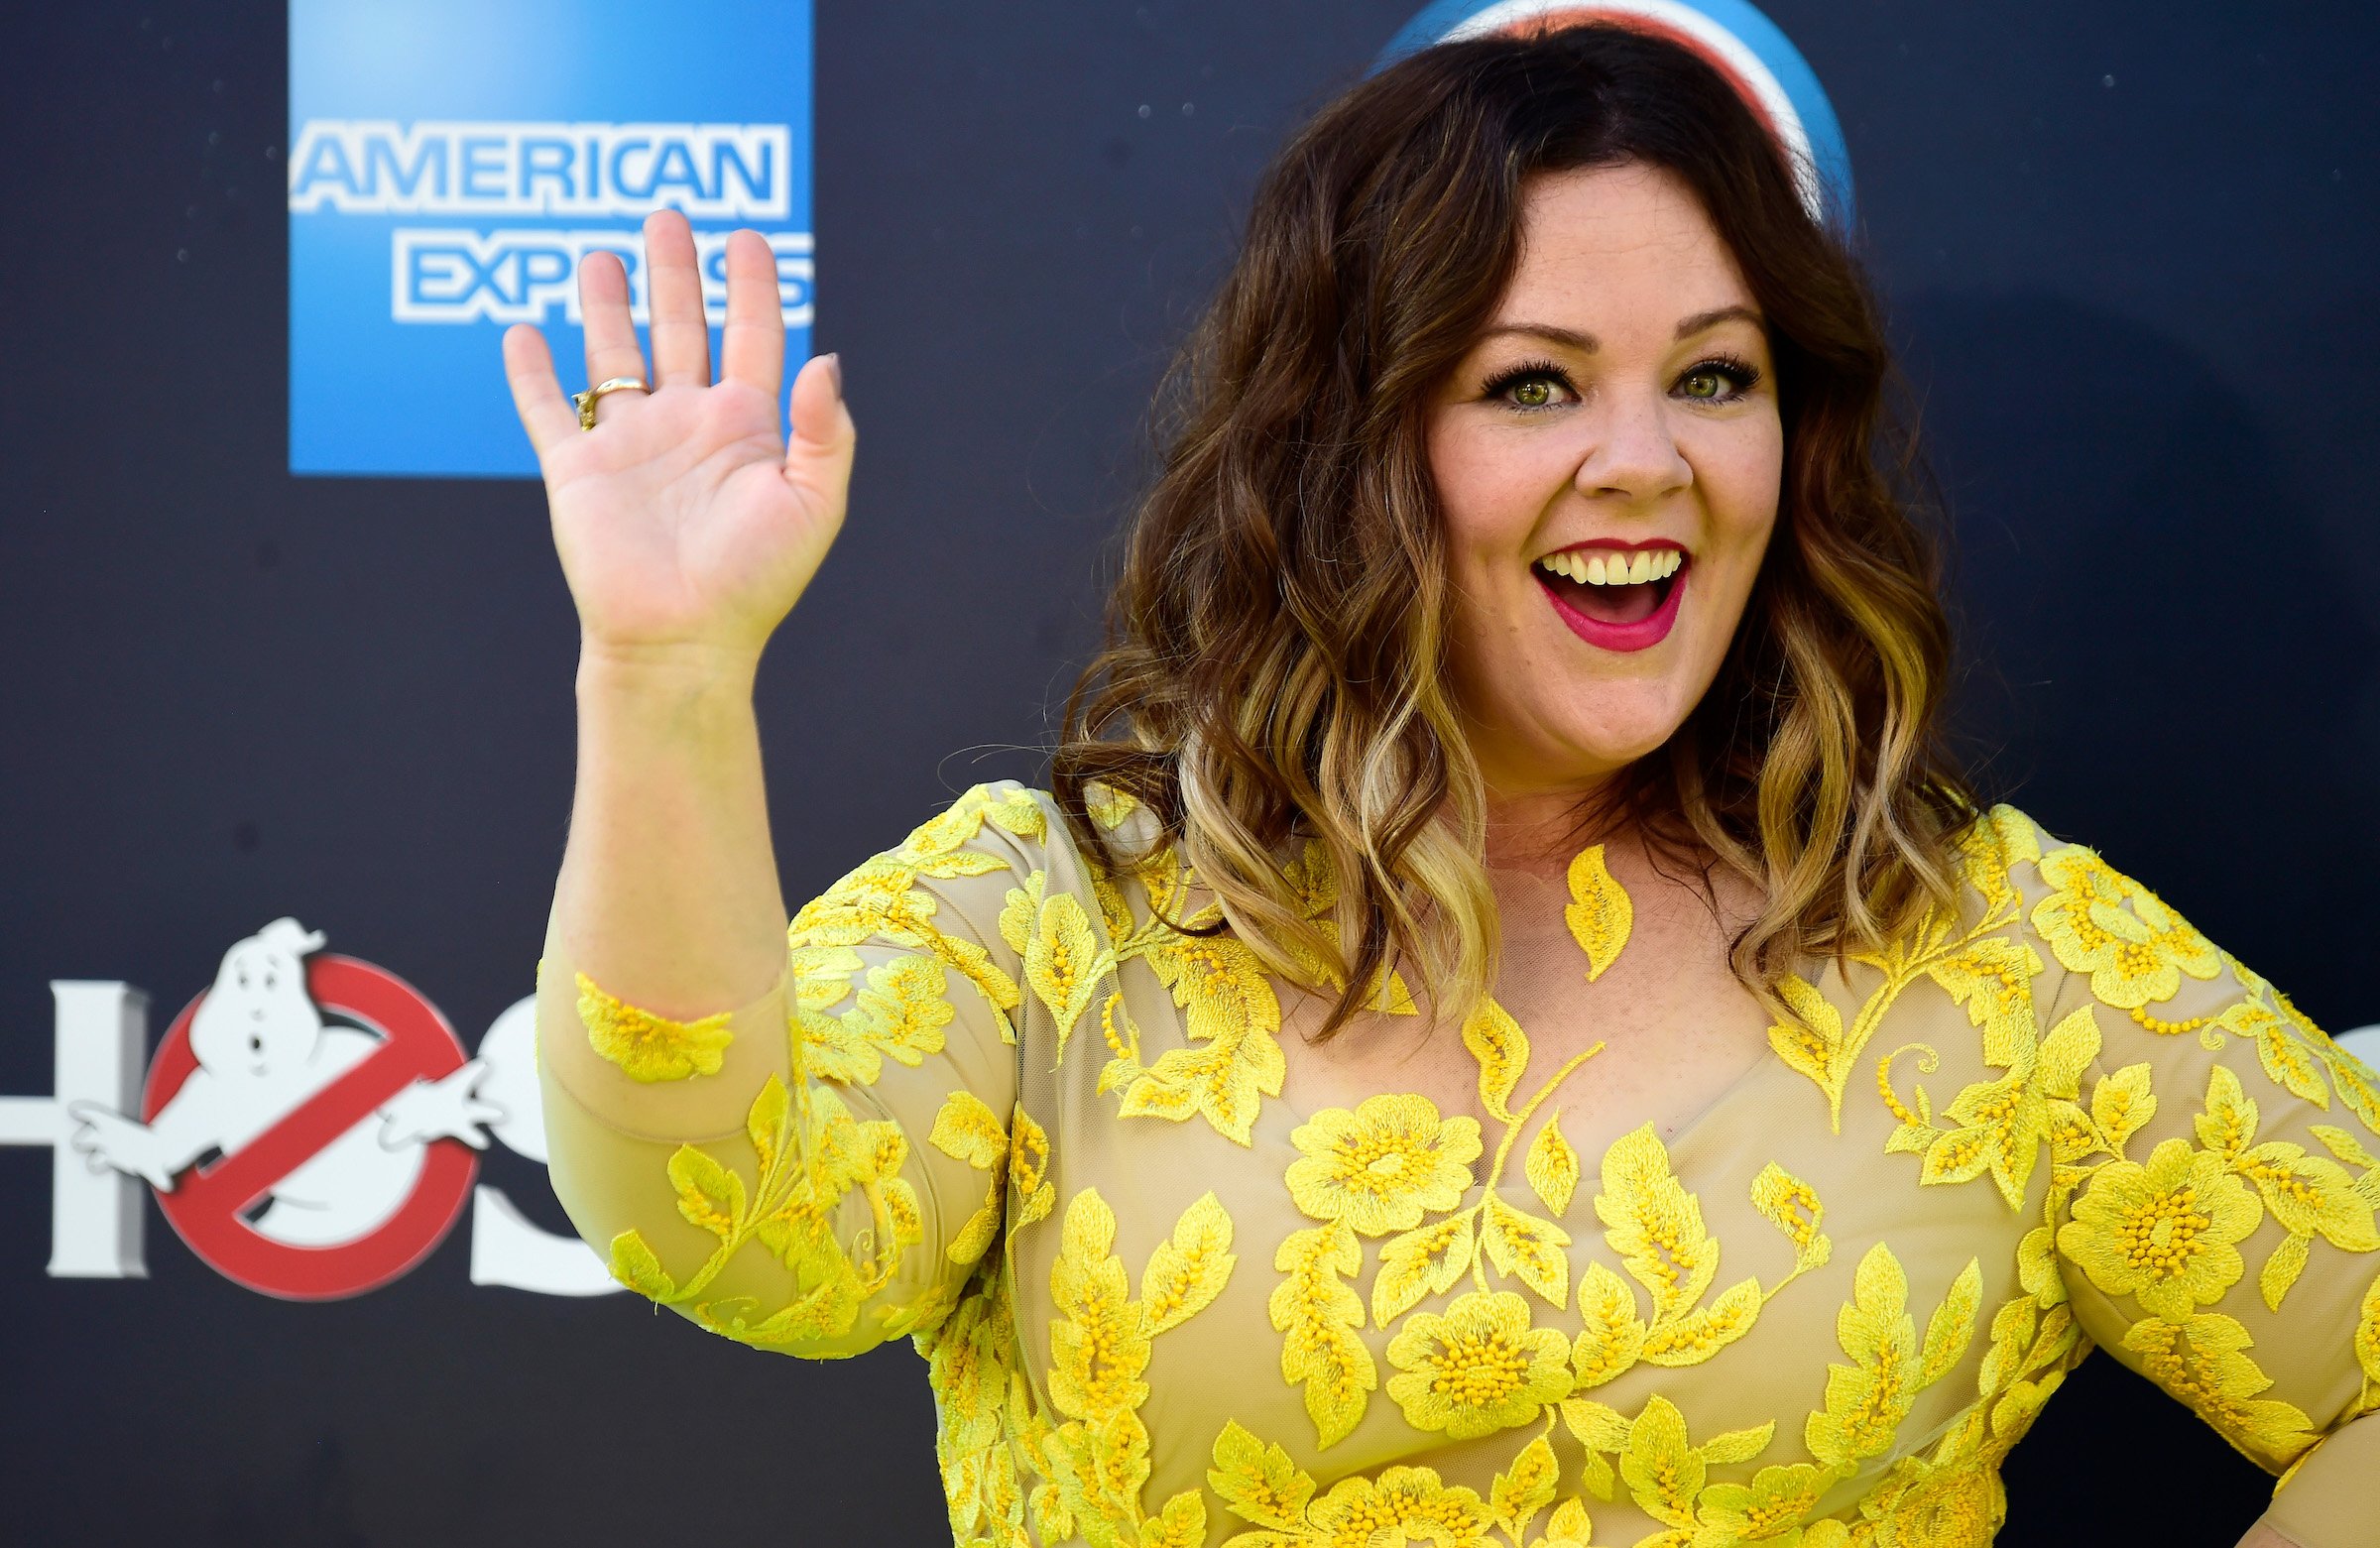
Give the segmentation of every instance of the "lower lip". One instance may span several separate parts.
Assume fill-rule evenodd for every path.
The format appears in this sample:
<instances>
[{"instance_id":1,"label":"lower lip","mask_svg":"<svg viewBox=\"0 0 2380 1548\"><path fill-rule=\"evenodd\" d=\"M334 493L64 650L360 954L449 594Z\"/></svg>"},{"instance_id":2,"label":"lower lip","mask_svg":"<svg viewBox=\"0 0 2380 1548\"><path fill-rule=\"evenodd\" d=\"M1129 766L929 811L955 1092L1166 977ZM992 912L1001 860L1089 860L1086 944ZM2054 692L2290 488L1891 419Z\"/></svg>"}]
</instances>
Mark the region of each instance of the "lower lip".
<instances>
[{"instance_id":1,"label":"lower lip","mask_svg":"<svg viewBox=\"0 0 2380 1548\"><path fill-rule=\"evenodd\" d=\"M1539 582L1559 618L1582 640L1601 649L1621 653L1631 653L1651 648L1666 639L1675 623L1688 578L1688 570L1682 567L1670 586L1666 598L1656 610L1643 619L1625 625L1592 618L1566 603L1549 582Z\"/></svg>"}]
</instances>

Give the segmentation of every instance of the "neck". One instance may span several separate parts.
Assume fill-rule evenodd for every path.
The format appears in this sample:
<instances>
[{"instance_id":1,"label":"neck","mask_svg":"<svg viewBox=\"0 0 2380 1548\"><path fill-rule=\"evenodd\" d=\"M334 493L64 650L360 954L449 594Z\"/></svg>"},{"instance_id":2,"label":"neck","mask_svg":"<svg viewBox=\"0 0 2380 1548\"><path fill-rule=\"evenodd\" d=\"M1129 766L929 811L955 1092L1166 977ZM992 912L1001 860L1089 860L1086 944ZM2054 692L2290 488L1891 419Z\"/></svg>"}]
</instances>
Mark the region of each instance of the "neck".
<instances>
[{"instance_id":1,"label":"neck","mask_svg":"<svg viewBox=\"0 0 2380 1548\"><path fill-rule=\"evenodd\" d=\"M1561 873L1585 843L1606 840L1614 820L1600 808L1613 790L1611 775L1578 785L1520 790L1488 788L1485 804L1485 860L1491 870Z\"/></svg>"}]
</instances>

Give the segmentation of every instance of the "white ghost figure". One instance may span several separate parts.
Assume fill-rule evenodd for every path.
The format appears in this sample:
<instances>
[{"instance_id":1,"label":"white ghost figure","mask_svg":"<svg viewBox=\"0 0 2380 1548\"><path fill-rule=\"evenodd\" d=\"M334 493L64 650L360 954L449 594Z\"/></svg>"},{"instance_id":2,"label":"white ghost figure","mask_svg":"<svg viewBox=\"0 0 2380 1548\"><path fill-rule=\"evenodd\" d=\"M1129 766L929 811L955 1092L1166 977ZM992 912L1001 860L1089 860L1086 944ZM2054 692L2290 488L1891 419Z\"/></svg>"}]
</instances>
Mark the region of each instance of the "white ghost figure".
<instances>
[{"instance_id":1,"label":"white ghost figure","mask_svg":"<svg viewBox=\"0 0 2380 1548\"><path fill-rule=\"evenodd\" d=\"M379 1037L357 1028L327 1024L305 989L304 957L322 946L326 937L285 916L231 947L190 1024L189 1041L198 1065L151 1123L145 1125L94 1102L73 1103L68 1112L79 1124L70 1141L95 1170L114 1169L142 1176L160 1191L172 1191L177 1175L210 1150L233 1154L382 1046ZM483 1124L503 1121L504 1110L474 1095L485 1066L475 1059L435 1082L415 1081L277 1183L253 1228L272 1240L298 1247L332 1246L364 1237L392 1217L409 1197L425 1161L424 1142L450 1136L484 1149Z\"/></svg>"}]
</instances>

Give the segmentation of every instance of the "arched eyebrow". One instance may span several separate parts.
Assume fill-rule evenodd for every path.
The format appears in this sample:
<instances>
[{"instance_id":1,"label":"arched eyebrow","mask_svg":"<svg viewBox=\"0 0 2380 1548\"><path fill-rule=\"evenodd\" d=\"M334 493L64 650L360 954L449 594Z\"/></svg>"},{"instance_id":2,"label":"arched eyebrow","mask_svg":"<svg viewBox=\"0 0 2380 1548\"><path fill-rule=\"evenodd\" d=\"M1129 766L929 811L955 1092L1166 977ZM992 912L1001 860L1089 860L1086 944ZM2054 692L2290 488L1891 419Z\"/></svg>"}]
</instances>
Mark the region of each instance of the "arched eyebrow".
<instances>
[{"instance_id":1,"label":"arched eyebrow","mask_svg":"<svg viewBox=\"0 0 2380 1548\"><path fill-rule=\"evenodd\" d=\"M1551 324L1519 322L1490 328L1481 335L1481 342L1501 336L1515 335L1538 338L1585 353L1596 353L1600 348L1600 341L1592 334ZM1673 337L1682 341L1730 320L1743 320L1764 328L1764 320L1756 308L1742 304L1730 304L1691 314L1677 324Z\"/></svg>"}]
</instances>

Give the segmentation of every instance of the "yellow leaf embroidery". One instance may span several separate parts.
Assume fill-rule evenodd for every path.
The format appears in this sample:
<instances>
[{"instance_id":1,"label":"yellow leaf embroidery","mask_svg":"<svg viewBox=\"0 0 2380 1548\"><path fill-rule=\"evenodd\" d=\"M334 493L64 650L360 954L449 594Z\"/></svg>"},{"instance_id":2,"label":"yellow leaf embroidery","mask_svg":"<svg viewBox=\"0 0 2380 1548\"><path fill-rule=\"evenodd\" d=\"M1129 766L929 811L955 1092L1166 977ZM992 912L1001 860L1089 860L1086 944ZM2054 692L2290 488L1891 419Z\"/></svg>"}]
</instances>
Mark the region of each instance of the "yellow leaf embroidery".
<instances>
[{"instance_id":1,"label":"yellow leaf embroidery","mask_svg":"<svg viewBox=\"0 0 2380 1548\"><path fill-rule=\"evenodd\" d=\"M1747 1333L1756 1321L1763 1301L1757 1279L1746 1278L1726 1288L1708 1306L1673 1319L1658 1321L1646 1332L1640 1358L1652 1365L1677 1367L1701 1363Z\"/></svg>"},{"instance_id":2,"label":"yellow leaf embroidery","mask_svg":"<svg viewBox=\"0 0 2380 1548\"><path fill-rule=\"evenodd\" d=\"M1023 962L1025 980L1049 1012L1057 1028L1057 1058L1062 1061L1065 1043L1097 994L1099 985L1116 967L1113 953L1098 947L1088 915L1073 893L1061 893L1041 899L1035 931L1025 950Z\"/></svg>"},{"instance_id":3,"label":"yellow leaf embroidery","mask_svg":"<svg viewBox=\"0 0 2380 1548\"><path fill-rule=\"evenodd\" d=\"M1918 1379L1919 1387L1930 1385L1949 1372L1971 1342L1980 1295L1980 1272L1978 1259L1971 1258L1929 1321L1922 1347Z\"/></svg>"},{"instance_id":4,"label":"yellow leaf embroidery","mask_svg":"<svg viewBox=\"0 0 2380 1548\"><path fill-rule=\"evenodd\" d=\"M2278 1311L2285 1296L2302 1272L2309 1259L2313 1238L2305 1235L2294 1235L2285 1238L2269 1256L2259 1276L2259 1293L2269 1309Z\"/></svg>"},{"instance_id":5,"label":"yellow leaf embroidery","mask_svg":"<svg viewBox=\"0 0 2380 1548\"><path fill-rule=\"evenodd\" d=\"M1095 1189L1084 1189L1071 1200L1063 1219L1060 1254L1051 1268L1051 1297L1064 1318L1052 1326L1049 1388L1052 1404L1071 1418L1092 1419L1140 1406L1148 1392L1140 1378L1149 1357L1149 1346L1121 1261L1112 1253L1117 1218Z\"/></svg>"},{"instance_id":6,"label":"yellow leaf embroidery","mask_svg":"<svg viewBox=\"0 0 2380 1548\"><path fill-rule=\"evenodd\" d=\"M1698 1201L1676 1180L1665 1148L1649 1123L1617 1140L1606 1150L1602 1165L1602 1187L1594 1206L1606 1228L1606 1239L1623 1259L1628 1272L1651 1293L1658 1321L1679 1317L1703 1295L1717 1270L1720 1245L1706 1234Z\"/></svg>"},{"instance_id":7,"label":"yellow leaf embroidery","mask_svg":"<svg viewBox=\"0 0 2380 1548\"><path fill-rule=\"evenodd\" d=\"M1637 1315L1633 1294L1625 1282L1603 1263L1591 1260L1581 1274L1579 1301L1582 1329L1574 1344L1572 1357L1577 1390L1587 1390L1612 1379L1637 1362L1646 1337L1646 1328Z\"/></svg>"},{"instance_id":8,"label":"yellow leaf embroidery","mask_svg":"<svg viewBox=\"0 0 2380 1548\"><path fill-rule=\"evenodd\" d=\"M678 1193L678 1213L692 1225L723 1239L733 1236L743 1222L746 1209L746 1194L743 1180L704 1151L691 1145L680 1145L667 1164L667 1174Z\"/></svg>"},{"instance_id":9,"label":"yellow leaf embroidery","mask_svg":"<svg viewBox=\"0 0 2380 1548\"><path fill-rule=\"evenodd\" d=\"M952 1262L967 1263L980 1257L997 1235L1001 1222L1010 1149L1008 1132L994 1112L970 1091L950 1092L937 1114L927 1141L942 1152L991 1174L986 1198L946 1248L946 1255Z\"/></svg>"},{"instance_id":10,"label":"yellow leaf embroidery","mask_svg":"<svg viewBox=\"0 0 2380 1548\"><path fill-rule=\"evenodd\" d=\"M1628 894L1606 868L1604 846L1595 844L1575 857L1568 868L1567 881L1572 901L1564 910L1564 920L1572 936L1589 958L1588 979L1593 982L1611 966L1626 943L1632 928L1632 904Z\"/></svg>"},{"instance_id":11,"label":"yellow leaf embroidery","mask_svg":"<svg viewBox=\"0 0 2380 1548\"><path fill-rule=\"evenodd\" d=\"M1303 1385L1307 1411L1317 1426L1319 1444L1326 1448L1346 1436L1361 1418L1379 1379L1370 1352L1355 1331L1364 1326L1365 1304L1341 1278L1361 1271L1364 1253L1354 1232L1343 1223L1290 1232L1276 1251L1275 1268L1287 1275L1269 1296L1268 1311L1274 1329L1284 1334L1281 1368L1285 1381Z\"/></svg>"},{"instance_id":12,"label":"yellow leaf embroidery","mask_svg":"<svg viewBox=\"0 0 2380 1548\"><path fill-rule=\"evenodd\" d=\"M1690 1446L1684 1417L1670 1400L1655 1393L1630 1426L1619 1459L1619 1473L1639 1506L1659 1522L1682 1530L1694 1526L1695 1504L1708 1473L1701 1450Z\"/></svg>"},{"instance_id":13,"label":"yellow leaf embroidery","mask_svg":"<svg viewBox=\"0 0 2380 1548\"><path fill-rule=\"evenodd\" d=\"M1569 1290L1568 1234L1558 1226L1517 1209L1492 1194L1488 1198L1481 1238L1483 1248L1499 1272L1516 1276L1557 1308L1567 1303Z\"/></svg>"},{"instance_id":14,"label":"yellow leaf embroidery","mask_svg":"<svg viewBox=\"0 0 2380 1548\"><path fill-rule=\"evenodd\" d=\"M1380 1265L1373 1282L1371 1299L1373 1325L1385 1327L1430 1294L1443 1294L1455 1285L1471 1265L1476 1248L1471 1212L1465 1211L1400 1234L1380 1245Z\"/></svg>"},{"instance_id":15,"label":"yellow leaf embroidery","mask_svg":"<svg viewBox=\"0 0 2380 1548\"><path fill-rule=\"evenodd\" d=\"M1931 964L1927 971L1967 1012L1971 1023L1983 1029L1984 1057L1990 1062L2004 1067L2014 1062L2020 1049L2029 1048L2037 1037L2031 980L2045 969L2033 949L2006 936L1988 936L1969 941L1964 948Z\"/></svg>"},{"instance_id":16,"label":"yellow leaf embroidery","mask_svg":"<svg viewBox=\"0 0 2380 1548\"><path fill-rule=\"evenodd\" d=\"M1483 1106L1499 1122L1509 1123L1514 1120L1508 1104L1529 1060L1529 1043L1515 1020L1491 999L1484 997L1479 1006L1467 1019L1462 1030L1465 1044L1480 1065L1480 1089Z\"/></svg>"},{"instance_id":17,"label":"yellow leaf embroidery","mask_svg":"<svg viewBox=\"0 0 2380 1548\"><path fill-rule=\"evenodd\" d=\"M656 1256L640 1236L632 1231L616 1236L610 1245L610 1268L615 1278L633 1291L658 1302L666 1302L674 1298L676 1287L674 1281L663 1269Z\"/></svg>"},{"instance_id":18,"label":"yellow leaf embroidery","mask_svg":"<svg viewBox=\"0 0 2380 1548\"><path fill-rule=\"evenodd\" d=\"M1030 948L1035 927L1046 893L1047 873L1037 869L1028 874L1021 886L1009 890L996 922L1004 943L1021 959Z\"/></svg>"},{"instance_id":19,"label":"yellow leaf embroidery","mask_svg":"<svg viewBox=\"0 0 2380 1548\"><path fill-rule=\"evenodd\" d=\"M1814 1189L1772 1161L1754 1178L1750 1197L1756 1210L1795 1244L1797 1270L1823 1265L1829 1258L1832 1244L1820 1229L1824 1219L1824 1207Z\"/></svg>"},{"instance_id":20,"label":"yellow leaf embroidery","mask_svg":"<svg viewBox=\"0 0 2380 1548\"><path fill-rule=\"evenodd\" d=\"M1294 1465L1279 1444L1265 1444L1233 1420L1218 1438L1212 1452L1214 1467L1206 1473L1209 1485L1235 1515L1260 1526L1297 1532L1316 1488L1313 1480Z\"/></svg>"},{"instance_id":21,"label":"yellow leaf embroidery","mask_svg":"<svg viewBox=\"0 0 2380 1548\"><path fill-rule=\"evenodd\" d=\"M2159 1103L2151 1090L2150 1065L2145 1062L2129 1065L2101 1078L2094 1085L2090 1100L2090 1116L2115 1153L2121 1156L2124 1143L2154 1117Z\"/></svg>"},{"instance_id":22,"label":"yellow leaf embroidery","mask_svg":"<svg viewBox=\"0 0 2380 1548\"><path fill-rule=\"evenodd\" d=\"M1817 989L1801 976L1789 974L1778 984L1778 993L1795 1018L1769 1027L1770 1046L1787 1064L1815 1082L1828 1097L1831 1125L1840 1133L1840 1108L1848 1073L1859 1048L1847 1045L1841 1013Z\"/></svg>"},{"instance_id":23,"label":"yellow leaf embroidery","mask_svg":"<svg viewBox=\"0 0 2380 1548\"><path fill-rule=\"evenodd\" d=\"M1199 1113L1220 1132L1245 1147L1252 1143L1252 1126L1261 1096L1278 1096L1286 1066L1275 1036L1280 1026L1279 1005L1259 961L1248 947L1227 937L1174 936L1149 947L1144 957L1186 1012L1185 1031L1196 1046L1170 1049L1130 1081L1119 1107L1124 1116L1148 1116L1180 1121Z\"/></svg>"},{"instance_id":24,"label":"yellow leaf embroidery","mask_svg":"<svg viewBox=\"0 0 2380 1548\"><path fill-rule=\"evenodd\" d=\"M946 996L947 982L943 965L928 955L902 955L867 970L867 988L860 993L854 1009L833 1016L798 1006L795 1019L801 1028L806 1072L847 1084L875 1084L885 1057L911 1069L945 1046L945 1028L956 1014Z\"/></svg>"},{"instance_id":25,"label":"yellow leaf embroidery","mask_svg":"<svg viewBox=\"0 0 2380 1548\"><path fill-rule=\"evenodd\" d=\"M1811 1413L1805 1425L1805 1445L1817 1462L1847 1477L1869 1458L1887 1454L1918 1393L1953 1369L1971 1341L1980 1282L1979 1264L1970 1260L1930 1320L1922 1346L1907 1308L1907 1279L1897 1258L1883 1243L1870 1247L1855 1270L1853 1297L1838 1314L1838 1339L1852 1365L1830 1365L1825 1409Z\"/></svg>"},{"instance_id":26,"label":"yellow leaf embroidery","mask_svg":"<svg viewBox=\"0 0 2380 1548\"><path fill-rule=\"evenodd\" d=\"M1566 1212L1581 1174L1580 1160L1559 1128L1560 1113L1558 1109L1531 1142L1524 1163L1524 1175L1531 1189L1557 1218Z\"/></svg>"},{"instance_id":27,"label":"yellow leaf embroidery","mask_svg":"<svg viewBox=\"0 0 2380 1548\"><path fill-rule=\"evenodd\" d=\"M2376 1277L2362 1298L2351 1344L2363 1373L2364 1389L2359 1406L2369 1410L2375 1398L2380 1398L2380 1275Z\"/></svg>"},{"instance_id":28,"label":"yellow leaf embroidery","mask_svg":"<svg viewBox=\"0 0 2380 1548\"><path fill-rule=\"evenodd\" d=\"M579 1014L593 1051L641 1084L717 1074L734 1036L728 1012L683 1023L634 1008L604 992L582 973L575 976Z\"/></svg>"},{"instance_id":29,"label":"yellow leaf embroidery","mask_svg":"<svg viewBox=\"0 0 2380 1548\"><path fill-rule=\"evenodd\" d=\"M1168 1241L1157 1246L1142 1276L1141 1298L1144 1332L1153 1335L1175 1327L1211 1303L1223 1288L1237 1260L1232 1250L1233 1223L1210 1191L1183 1212Z\"/></svg>"},{"instance_id":30,"label":"yellow leaf embroidery","mask_svg":"<svg viewBox=\"0 0 2380 1548\"><path fill-rule=\"evenodd\" d=\"M2138 1369L2158 1385L2187 1404L2235 1447L2276 1473L2290 1464L2316 1442L2311 1419L2291 1403L2258 1397L2274 1383L2246 1352L2254 1342L2240 1322L2217 1312L2198 1312L2176 1322L2152 1316L2135 1323L2122 1338L2121 1349L2135 1357Z\"/></svg>"},{"instance_id":31,"label":"yellow leaf embroidery","mask_svg":"<svg viewBox=\"0 0 2380 1548\"><path fill-rule=\"evenodd\" d=\"M2207 1093L2202 1113L2193 1121L2202 1146L2227 1159L2234 1158L2252 1142L2260 1122L2257 1104L2245 1095L2235 1075L2223 1064L2211 1066Z\"/></svg>"},{"instance_id":32,"label":"yellow leaf embroidery","mask_svg":"<svg viewBox=\"0 0 2380 1548\"><path fill-rule=\"evenodd\" d=\"M1498 1473L1492 1480L1488 1506L1499 1525L1516 1540L1521 1538L1536 1515L1554 1500L1559 1481L1559 1466L1547 1437L1539 1435L1513 1461L1508 1472Z\"/></svg>"},{"instance_id":33,"label":"yellow leaf embroidery","mask_svg":"<svg viewBox=\"0 0 2380 1548\"><path fill-rule=\"evenodd\" d=\"M1144 1523L1140 1530L1139 1548L1203 1548L1207 1533L1206 1509L1203 1496L1195 1490L1188 1490L1170 1497L1155 1520Z\"/></svg>"}]
</instances>

